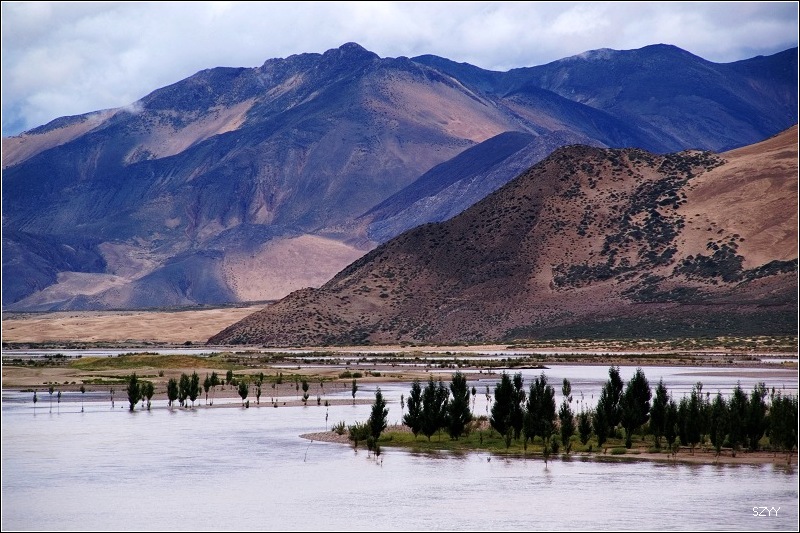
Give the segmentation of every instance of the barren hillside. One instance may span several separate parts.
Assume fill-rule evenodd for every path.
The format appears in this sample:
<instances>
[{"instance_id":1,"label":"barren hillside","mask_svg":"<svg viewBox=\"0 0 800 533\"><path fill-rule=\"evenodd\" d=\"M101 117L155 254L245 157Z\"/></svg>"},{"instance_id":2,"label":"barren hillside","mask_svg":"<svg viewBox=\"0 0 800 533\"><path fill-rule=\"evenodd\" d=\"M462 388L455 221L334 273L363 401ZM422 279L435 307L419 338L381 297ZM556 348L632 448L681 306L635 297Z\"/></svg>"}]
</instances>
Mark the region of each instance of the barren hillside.
<instances>
[{"instance_id":1,"label":"barren hillside","mask_svg":"<svg viewBox=\"0 0 800 533\"><path fill-rule=\"evenodd\" d=\"M694 335L736 333L784 333L797 331L797 126L761 143L722 154L690 150L662 156L635 149L614 150L577 146L563 148L457 217L443 223L425 225L402 234L353 263L320 289L299 291L211 337L210 343L263 343L268 345L413 342L474 342L537 336Z\"/></svg>"}]
</instances>

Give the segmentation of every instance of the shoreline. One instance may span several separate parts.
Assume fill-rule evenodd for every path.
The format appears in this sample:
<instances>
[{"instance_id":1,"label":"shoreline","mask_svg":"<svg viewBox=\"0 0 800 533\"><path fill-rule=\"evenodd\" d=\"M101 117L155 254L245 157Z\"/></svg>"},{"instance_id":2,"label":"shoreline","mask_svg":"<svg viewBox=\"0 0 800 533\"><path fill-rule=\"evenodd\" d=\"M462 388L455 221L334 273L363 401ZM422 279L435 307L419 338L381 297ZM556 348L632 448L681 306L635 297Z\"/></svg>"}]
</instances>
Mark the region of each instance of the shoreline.
<instances>
[{"instance_id":1,"label":"shoreline","mask_svg":"<svg viewBox=\"0 0 800 533\"><path fill-rule=\"evenodd\" d=\"M588 452L573 452L569 454L553 454L547 461L599 461L604 462L627 461L648 461L675 464L714 465L760 465L773 464L777 466L790 467L798 465L798 455L795 450L789 456L789 462L785 452L759 451L755 452L739 451L734 458L729 450L723 450L718 457L713 451L695 449L693 453L687 448L676 454L668 453L654 453L638 449L622 454L610 454L607 447L604 453ZM383 441L379 444L384 449L436 454L486 454L487 458L533 460L545 461L541 453L504 453L486 449L472 449L456 450L415 448L414 446L398 445ZM302 434L298 436L309 441L354 446L346 434L340 435L332 431ZM385 436L391 436L396 429L387 432ZM366 449L365 444L361 443L361 448Z\"/></svg>"},{"instance_id":2,"label":"shoreline","mask_svg":"<svg viewBox=\"0 0 800 533\"><path fill-rule=\"evenodd\" d=\"M770 378L797 375L798 368L795 362L751 362L727 363L717 355L698 355L690 359L632 352L629 357L609 356L607 352L575 357L562 357L558 355L507 357L485 353L501 345L471 346L471 355L411 350L399 353L387 349L380 353L348 352L332 350L320 352L289 353L259 352L235 352L212 355L155 354L151 352L121 355L73 357L69 356L19 357L4 350L2 356L2 390L45 393L51 385L62 392L78 391L82 385L91 393L109 392L112 387L119 394L124 394L127 377L135 372L141 381L152 381L156 390L155 399L166 399L166 387L169 379L197 372L202 382L205 375L216 372L222 379L228 370L234 370L236 379L246 378L253 384L255 375L264 374L261 397L300 397L299 382L305 379L309 385L309 403L315 402L318 395L324 398L335 391L339 393L349 392L353 378L360 384L376 385L410 382L416 379L425 382L429 378L448 380L457 369L469 374L475 379L492 378L506 372L552 368L563 366L609 367L613 365L624 366L686 368L686 375L700 372L704 375L726 376L734 369L740 376L750 378ZM236 386L220 385L214 393L217 398L239 398ZM347 350L361 350L365 347L352 347ZM255 389L251 388L250 397L254 399Z\"/></svg>"}]
</instances>

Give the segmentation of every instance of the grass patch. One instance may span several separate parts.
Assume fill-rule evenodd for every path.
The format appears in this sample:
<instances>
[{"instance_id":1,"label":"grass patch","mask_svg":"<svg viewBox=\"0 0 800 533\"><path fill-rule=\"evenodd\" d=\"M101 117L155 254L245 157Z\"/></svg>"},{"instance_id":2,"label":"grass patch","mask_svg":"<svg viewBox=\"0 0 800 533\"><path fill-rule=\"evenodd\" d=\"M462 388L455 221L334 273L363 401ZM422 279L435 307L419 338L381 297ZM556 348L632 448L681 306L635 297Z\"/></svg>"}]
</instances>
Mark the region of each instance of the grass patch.
<instances>
[{"instance_id":1,"label":"grass patch","mask_svg":"<svg viewBox=\"0 0 800 533\"><path fill-rule=\"evenodd\" d=\"M88 385L98 385L102 386L111 385L118 385L127 383L127 378L90 378L82 380L82 383Z\"/></svg>"},{"instance_id":2,"label":"grass patch","mask_svg":"<svg viewBox=\"0 0 800 533\"><path fill-rule=\"evenodd\" d=\"M133 370L141 368L171 369L194 368L205 368L212 366L227 369L237 369L232 365L211 357L201 357L185 355L130 354L113 357L86 357L70 362L68 367L86 371L109 370Z\"/></svg>"},{"instance_id":3,"label":"grass patch","mask_svg":"<svg viewBox=\"0 0 800 533\"><path fill-rule=\"evenodd\" d=\"M523 456L542 456L544 444L541 437L537 437L525 447L522 440L513 440L507 449L505 441L495 430L486 428L477 429L473 427L469 434L463 435L457 440L451 439L445 431L433 435L429 441L422 433L415 438L406 428L385 430L378 442L382 446L407 448L419 452L435 452L442 451L456 453L479 451L500 455ZM611 455L638 454L640 447L652 448L652 440L638 436L633 441L633 448L629 450L625 448L623 438L612 438L607 440L602 447L598 447L596 440L592 438L584 446L573 437L571 454L599 453L603 455L604 451ZM554 435L551 440L556 439L560 443L560 438ZM560 452L550 457L560 456Z\"/></svg>"}]
</instances>

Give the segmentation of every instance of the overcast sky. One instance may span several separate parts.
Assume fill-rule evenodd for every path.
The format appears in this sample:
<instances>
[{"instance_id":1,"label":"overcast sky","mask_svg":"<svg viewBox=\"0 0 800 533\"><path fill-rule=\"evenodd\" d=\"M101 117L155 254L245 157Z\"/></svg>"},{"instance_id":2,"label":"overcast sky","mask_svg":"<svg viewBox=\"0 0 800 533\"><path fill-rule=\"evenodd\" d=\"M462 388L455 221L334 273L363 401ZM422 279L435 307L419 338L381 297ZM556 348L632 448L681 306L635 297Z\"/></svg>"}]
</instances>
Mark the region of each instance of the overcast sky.
<instances>
[{"instance_id":1,"label":"overcast sky","mask_svg":"<svg viewBox=\"0 0 800 533\"><path fill-rule=\"evenodd\" d=\"M63 2L2 2L2 8L2 135L10 136L60 117L127 105L164 86L187 77L200 70L217 66L256 67L268 59L306 52L322 52L353 40L384 58L433 54L495 70L538 65L597 48L631 49L657 43L673 44L711 61L727 62L774 53L798 45L798 8L795 2L624 3L566 2L198 2L99 3Z\"/></svg>"}]
</instances>

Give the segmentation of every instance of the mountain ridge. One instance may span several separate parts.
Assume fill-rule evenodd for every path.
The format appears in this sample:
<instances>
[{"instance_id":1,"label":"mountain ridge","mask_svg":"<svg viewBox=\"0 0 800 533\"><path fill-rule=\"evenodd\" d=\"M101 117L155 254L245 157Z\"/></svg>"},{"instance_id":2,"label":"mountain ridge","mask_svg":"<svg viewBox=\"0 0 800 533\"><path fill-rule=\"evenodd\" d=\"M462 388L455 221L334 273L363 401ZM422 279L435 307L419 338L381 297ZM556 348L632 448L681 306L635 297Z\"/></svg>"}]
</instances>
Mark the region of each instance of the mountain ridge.
<instances>
[{"instance_id":1,"label":"mountain ridge","mask_svg":"<svg viewBox=\"0 0 800 533\"><path fill-rule=\"evenodd\" d=\"M647 94L629 90L612 105L594 107L569 98L570 84L541 88L541 78L561 67L532 67L500 74L466 65L457 72L443 58L434 66L433 56L382 58L352 42L323 53L269 59L257 68L210 68L153 92L127 107L61 118L19 136L3 139L3 266L16 275L4 278L3 308L18 310L94 309L146 306L207 304L276 299L297 288L318 285L366 251L416 224L442 220L469 206L560 145L578 142L603 146L641 146L661 153L678 144L681 149L744 145L796 122L797 51L710 68L708 83L735 86L735 96L724 101L681 101L665 96L639 113ZM385 220L362 216L443 163L458 167L458 155L508 131L534 136L539 147L506 159L479 175L471 174L395 208ZM74 242L83 242L92 249L65 262L33 244L37 240L65 250ZM595 83L595 95L586 101L606 102L604 95L619 92L619 87L606 86L598 73L609 64L587 73L583 90ZM319 267L297 276L297 261L285 253L289 249L319 259ZM188 279L209 284L206 291L189 290ZM107 292L95 290L108 282L115 286ZM271 283L258 283L259 274ZM639 54L658 54L657 48Z\"/></svg>"},{"instance_id":2,"label":"mountain ridge","mask_svg":"<svg viewBox=\"0 0 800 533\"><path fill-rule=\"evenodd\" d=\"M626 334L636 336L730 334L790 334L797 331L797 126L756 145L720 154L693 150L662 156L635 149L605 149L578 145L560 148L544 160L449 221L413 228L355 261L319 289L299 291L237 323L208 340L210 344L253 343L275 346L379 343L444 343L512 341L516 338L565 335ZM773 214L769 220L754 220L751 213L764 212L767 205ZM750 194L766 188L777 189L770 195ZM699 209L723 205L724 209ZM734 197L738 204L726 205Z\"/></svg>"}]
</instances>

